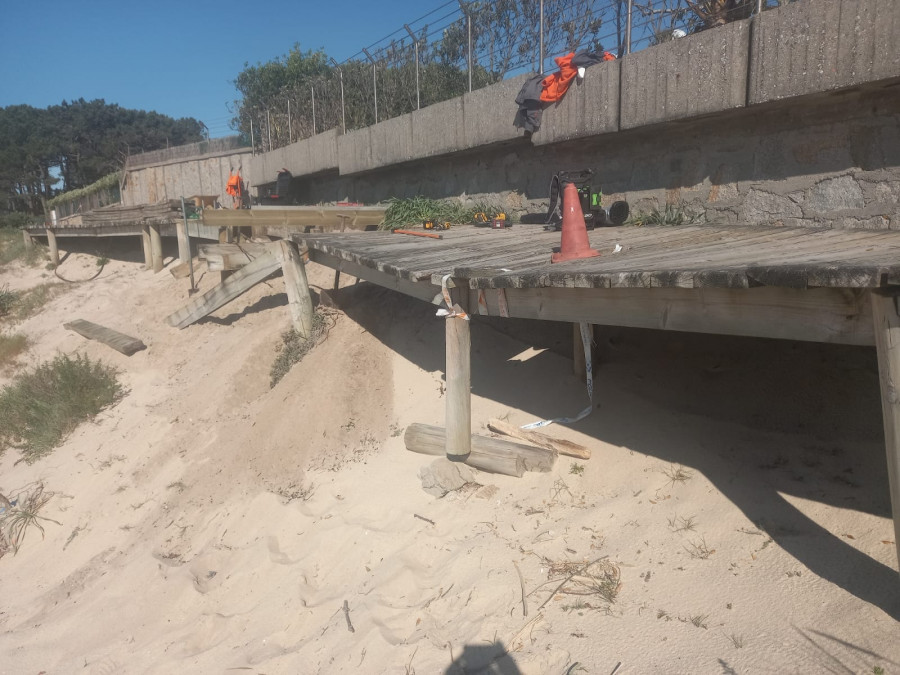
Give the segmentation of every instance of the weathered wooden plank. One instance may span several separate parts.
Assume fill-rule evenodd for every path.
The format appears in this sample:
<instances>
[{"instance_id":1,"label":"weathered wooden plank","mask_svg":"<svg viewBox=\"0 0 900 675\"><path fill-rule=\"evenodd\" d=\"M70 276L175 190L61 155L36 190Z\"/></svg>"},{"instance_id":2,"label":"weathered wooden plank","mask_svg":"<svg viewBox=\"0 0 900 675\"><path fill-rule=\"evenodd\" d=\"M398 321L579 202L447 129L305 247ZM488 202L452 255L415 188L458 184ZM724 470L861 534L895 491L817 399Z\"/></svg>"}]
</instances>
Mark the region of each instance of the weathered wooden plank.
<instances>
[{"instance_id":1,"label":"weathered wooden plank","mask_svg":"<svg viewBox=\"0 0 900 675\"><path fill-rule=\"evenodd\" d=\"M537 447L500 439L472 434L471 439L471 451L465 463L476 467L494 471L488 463L493 459L511 461L526 471L543 472L551 472L556 460L556 453ZM431 455L444 455L447 431L442 427L418 423L413 423L407 427L404 438L407 449L414 452Z\"/></svg>"},{"instance_id":2,"label":"weathered wooden plank","mask_svg":"<svg viewBox=\"0 0 900 675\"><path fill-rule=\"evenodd\" d=\"M559 236L524 226L491 238L482 230L461 228L447 232L440 248L415 245L386 249L378 238L349 240L336 237L311 239L312 246L326 248L332 254L401 278L419 279L474 267L512 270L504 274L470 278L470 286L482 288L522 288L532 286L587 287L706 287L718 285L735 288L764 284L781 284L793 287L858 285L871 286L881 283L872 270L900 279L900 237L894 232L833 231L796 228L600 228L590 233L592 247L610 247L610 253L590 260L550 266L545 259ZM841 269L843 262L852 262L855 269L851 276ZM624 247L620 253L611 253L616 242Z\"/></svg>"},{"instance_id":3,"label":"weathered wooden plank","mask_svg":"<svg viewBox=\"0 0 900 675\"><path fill-rule=\"evenodd\" d=\"M245 242L241 244L234 243L230 244L204 244L199 247L199 259L206 260L209 271L229 271L239 269L247 264L267 250L267 244Z\"/></svg>"},{"instance_id":4,"label":"weathered wooden plank","mask_svg":"<svg viewBox=\"0 0 900 675\"><path fill-rule=\"evenodd\" d=\"M587 460L591 458L591 450L584 446L564 439L556 438L543 433L522 429L501 420L492 418L488 423L488 427L491 431L522 440L555 453ZM579 347L581 346L579 335Z\"/></svg>"},{"instance_id":5,"label":"weathered wooden plank","mask_svg":"<svg viewBox=\"0 0 900 675\"><path fill-rule=\"evenodd\" d=\"M365 280L425 301L430 303L439 292L439 288L427 282L413 282L396 277L342 258L333 256L311 247L309 251L310 260L354 277Z\"/></svg>"},{"instance_id":6,"label":"weathered wooden plank","mask_svg":"<svg viewBox=\"0 0 900 675\"><path fill-rule=\"evenodd\" d=\"M71 330L88 339L103 343L121 353L129 356L146 348L145 344L140 340L109 328L81 319L62 324L64 328Z\"/></svg>"},{"instance_id":7,"label":"weathered wooden plank","mask_svg":"<svg viewBox=\"0 0 900 675\"><path fill-rule=\"evenodd\" d=\"M188 326L219 308L245 292L250 288L280 269L283 263L270 251L261 255L248 265L235 272L221 283L203 295L192 300L184 307L169 316L166 321L173 327L182 328Z\"/></svg>"},{"instance_id":8,"label":"weathered wooden plank","mask_svg":"<svg viewBox=\"0 0 900 675\"><path fill-rule=\"evenodd\" d=\"M677 288L619 289L507 288L505 292L509 315L513 317L572 322L587 321L595 324L799 340L845 344L870 345L874 343L871 321L871 310L866 291L824 288L804 290L758 287L746 289L715 288L687 289ZM498 315L500 309L494 293L485 293L490 316ZM477 290L470 290L470 297L477 297Z\"/></svg>"},{"instance_id":9,"label":"weathered wooden plank","mask_svg":"<svg viewBox=\"0 0 900 675\"><path fill-rule=\"evenodd\" d=\"M871 302L873 310L874 332L878 360L887 460L887 469L891 498L898 565L900 565L900 319L897 308L898 289L894 288L888 295L876 291L871 293Z\"/></svg>"}]
</instances>

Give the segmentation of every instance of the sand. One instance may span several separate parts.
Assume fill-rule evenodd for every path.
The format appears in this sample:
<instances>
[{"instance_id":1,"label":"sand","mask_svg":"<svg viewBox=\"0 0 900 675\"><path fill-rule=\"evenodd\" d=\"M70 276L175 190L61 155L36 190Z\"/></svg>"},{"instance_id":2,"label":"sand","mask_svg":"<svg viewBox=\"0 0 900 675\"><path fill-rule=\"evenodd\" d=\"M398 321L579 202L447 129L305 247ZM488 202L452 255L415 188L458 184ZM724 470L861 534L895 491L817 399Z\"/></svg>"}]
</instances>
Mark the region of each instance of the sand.
<instances>
[{"instance_id":1,"label":"sand","mask_svg":"<svg viewBox=\"0 0 900 675\"><path fill-rule=\"evenodd\" d=\"M433 459L406 451L402 433L409 423L443 424L443 325L431 306L364 284L342 288L329 335L273 389L268 374L289 319L282 279L269 280L187 330L171 329L164 318L187 300L188 280L151 272L119 255L91 282L70 284L37 315L13 327L32 341L23 366L76 350L117 367L128 392L120 403L77 429L52 454L28 466L13 449L0 456L0 492L8 495L38 480L51 492L45 538L32 529L19 552L0 558L0 673L555 673L843 673L900 672L900 588L893 539L873 349L617 330L600 333L595 413L571 428L553 424L546 431L591 447L589 462L561 457L552 472L515 478L478 473L475 483L439 499L423 492L417 473ZM584 386L572 374L568 327L476 321L473 327L473 424L481 434L489 417L504 416L516 424L578 412L585 404ZM149 349L128 357L62 328L78 317L142 338ZM58 280L45 269L14 267L0 273L0 284L22 289ZM59 271L72 280L86 278L96 270L93 256L72 252ZM333 271L308 265L312 286L330 288ZM577 576L551 597L565 572ZM218 280L208 272L199 281L205 290ZM605 582L606 599L591 583Z\"/></svg>"}]
</instances>

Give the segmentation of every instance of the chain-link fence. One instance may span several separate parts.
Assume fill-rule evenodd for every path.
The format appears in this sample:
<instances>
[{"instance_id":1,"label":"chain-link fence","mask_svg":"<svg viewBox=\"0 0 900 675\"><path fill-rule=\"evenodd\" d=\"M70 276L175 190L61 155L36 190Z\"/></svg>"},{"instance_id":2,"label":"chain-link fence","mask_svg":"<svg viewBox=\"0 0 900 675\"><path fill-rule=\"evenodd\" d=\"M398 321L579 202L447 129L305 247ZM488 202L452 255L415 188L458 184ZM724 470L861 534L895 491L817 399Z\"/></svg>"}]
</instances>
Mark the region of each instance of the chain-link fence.
<instances>
[{"instance_id":1,"label":"chain-link fence","mask_svg":"<svg viewBox=\"0 0 900 675\"><path fill-rule=\"evenodd\" d=\"M237 126L258 151L267 151L333 128L344 131L361 128L526 72L548 72L556 68L552 58L577 50L608 51L615 57L734 21L749 18L759 12L798 0L480 0L452 0L367 47L341 63L321 59L312 69L248 109L246 99L239 107Z\"/></svg>"}]
</instances>

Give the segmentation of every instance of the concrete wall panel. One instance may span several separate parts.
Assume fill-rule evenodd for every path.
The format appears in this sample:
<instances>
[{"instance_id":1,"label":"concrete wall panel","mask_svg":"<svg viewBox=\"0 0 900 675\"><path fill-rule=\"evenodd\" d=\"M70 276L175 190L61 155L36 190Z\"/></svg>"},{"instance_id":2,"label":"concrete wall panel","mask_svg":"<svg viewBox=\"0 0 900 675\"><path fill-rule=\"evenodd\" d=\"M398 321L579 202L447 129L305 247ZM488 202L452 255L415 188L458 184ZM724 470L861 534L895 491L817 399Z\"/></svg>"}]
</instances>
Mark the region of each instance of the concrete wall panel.
<instances>
[{"instance_id":1,"label":"concrete wall panel","mask_svg":"<svg viewBox=\"0 0 900 675\"><path fill-rule=\"evenodd\" d=\"M320 134L268 152L244 158L244 173L253 185L273 183L279 170L286 168L295 176L302 176L338 168L338 130L330 130Z\"/></svg>"},{"instance_id":2,"label":"concrete wall panel","mask_svg":"<svg viewBox=\"0 0 900 675\"><path fill-rule=\"evenodd\" d=\"M673 120L720 112L745 105L747 80L747 55L749 47L750 21L737 21L721 27L672 41L625 56L621 62L621 108L620 129L628 129Z\"/></svg>"},{"instance_id":3,"label":"concrete wall panel","mask_svg":"<svg viewBox=\"0 0 900 675\"><path fill-rule=\"evenodd\" d=\"M463 149L469 149L512 140L524 134L514 127L513 123L517 110L515 99L523 84L530 76L526 74L508 79L494 85L467 93L462 98L463 130Z\"/></svg>"},{"instance_id":4,"label":"concrete wall panel","mask_svg":"<svg viewBox=\"0 0 900 675\"><path fill-rule=\"evenodd\" d=\"M757 104L785 98L850 87L861 84L900 76L900 3L896 0L821 0L817 2L798 3L761 14L755 29L750 58L749 104Z\"/></svg>"},{"instance_id":5,"label":"concrete wall panel","mask_svg":"<svg viewBox=\"0 0 900 675\"><path fill-rule=\"evenodd\" d=\"M597 64L587 69L583 83L572 85L563 100L553 105L544 111L540 130L531 138L535 146L615 132L619 130L619 82L621 61Z\"/></svg>"}]
</instances>

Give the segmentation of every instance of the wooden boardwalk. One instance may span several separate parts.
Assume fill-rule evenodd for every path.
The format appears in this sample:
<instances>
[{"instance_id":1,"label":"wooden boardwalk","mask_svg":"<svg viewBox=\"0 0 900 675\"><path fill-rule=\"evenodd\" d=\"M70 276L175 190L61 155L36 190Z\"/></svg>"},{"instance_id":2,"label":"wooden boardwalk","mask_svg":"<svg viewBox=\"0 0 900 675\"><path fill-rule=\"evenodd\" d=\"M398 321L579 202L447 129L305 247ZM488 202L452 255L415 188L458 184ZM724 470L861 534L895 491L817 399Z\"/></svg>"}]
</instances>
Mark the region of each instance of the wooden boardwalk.
<instances>
[{"instance_id":1,"label":"wooden boardwalk","mask_svg":"<svg viewBox=\"0 0 900 675\"><path fill-rule=\"evenodd\" d=\"M705 287L748 288L755 286L869 288L900 282L900 233L891 231L819 230L804 228L719 228L710 226L621 228L599 228L589 233L591 245L602 253L600 257L550 265L550 251L559 245L560 233L543 231L539 226L518 225L502 231L464 226L443 232L441 241L385 233L295 236L317 251L416 282L445 274L467 279L471 288L527 288L552 287L599 288L701 288Z\"/></svg>"},{"instance_id":2,"label":"wooden boardwalk","mask_svg":"<svg viewBox=\"0 0 900 675\"><path fill-rule=\"evenodd\" d=\"M560 233L543 231L540 226L517 225L503 231L464 226L443 232L440 240L381 232L309 235L294 235L294 239L308 247L310 260L427 301L440 301L442 283L450 292L453 303L470 314L540 319L635 327L877 346L889 475L898 558L900 554L900 397L896 393L900 388L900 232L787 228L689 227L600 228L589 233L590 242L601 256L551 265L550 254L560 241ZM447 323L447 455L466 456L471 449L471 421L469 417L469 321L451 317Z\"/></svg>"}]
</instances>

